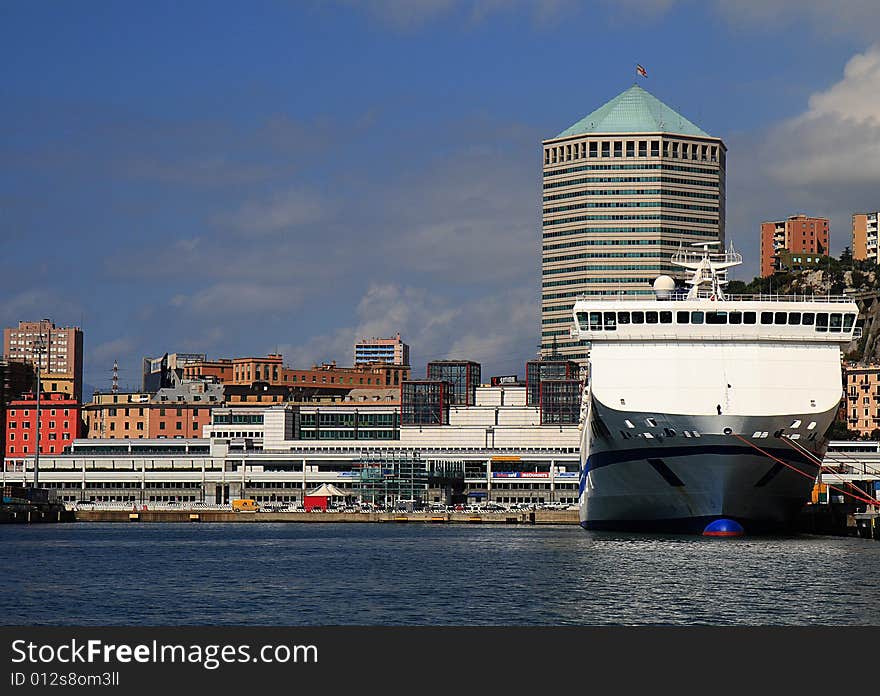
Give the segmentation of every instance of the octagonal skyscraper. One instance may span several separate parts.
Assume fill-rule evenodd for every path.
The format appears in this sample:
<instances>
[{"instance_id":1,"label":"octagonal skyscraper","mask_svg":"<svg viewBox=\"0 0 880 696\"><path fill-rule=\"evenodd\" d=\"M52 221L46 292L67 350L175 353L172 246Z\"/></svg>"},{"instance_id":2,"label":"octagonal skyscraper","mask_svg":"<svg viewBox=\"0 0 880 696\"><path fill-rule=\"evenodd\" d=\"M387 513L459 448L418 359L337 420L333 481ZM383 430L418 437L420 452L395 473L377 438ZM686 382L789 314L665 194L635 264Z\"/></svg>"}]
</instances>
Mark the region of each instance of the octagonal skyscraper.
<instances>
[{"instance_id":1,"label":"octagonal skyscraper","mask_svg":"<svg viewBox=\"0 0 880 696\"><path fill-rule=\"evenodd\" d=\"M636 84L543 144L541 355L556 355L583 363L588 349L569 335L572 307L577 296L615 294L635 297L650 294L652 281L661 274L682 278L681 269L672 266L669 259L679 246L708 241L724 243L726 147L721 139L710 135Z\"/></svg>"}]
</instances>

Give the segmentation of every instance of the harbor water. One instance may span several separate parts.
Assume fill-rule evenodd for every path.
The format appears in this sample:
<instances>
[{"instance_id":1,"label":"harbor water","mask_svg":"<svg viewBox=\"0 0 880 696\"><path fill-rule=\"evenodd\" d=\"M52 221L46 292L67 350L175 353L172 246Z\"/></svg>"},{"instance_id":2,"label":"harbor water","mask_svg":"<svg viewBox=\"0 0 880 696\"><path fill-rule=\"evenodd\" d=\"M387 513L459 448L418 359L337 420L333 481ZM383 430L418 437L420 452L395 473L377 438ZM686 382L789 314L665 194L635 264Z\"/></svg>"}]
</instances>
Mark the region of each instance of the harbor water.
<instances>
[{"instance_id":1,"label":"harbor water","mask_svg":"<svg viewBox=\"0 0 880 696\"><path fill-rule=\"evenodd\" d=\"M577 527L392 524L80 524L0 526L0 624L9 625L569 625L573 624L880 625L880 544L867 539L811 536L723 539L586 532Z\"/></svg>"}]
</instances>

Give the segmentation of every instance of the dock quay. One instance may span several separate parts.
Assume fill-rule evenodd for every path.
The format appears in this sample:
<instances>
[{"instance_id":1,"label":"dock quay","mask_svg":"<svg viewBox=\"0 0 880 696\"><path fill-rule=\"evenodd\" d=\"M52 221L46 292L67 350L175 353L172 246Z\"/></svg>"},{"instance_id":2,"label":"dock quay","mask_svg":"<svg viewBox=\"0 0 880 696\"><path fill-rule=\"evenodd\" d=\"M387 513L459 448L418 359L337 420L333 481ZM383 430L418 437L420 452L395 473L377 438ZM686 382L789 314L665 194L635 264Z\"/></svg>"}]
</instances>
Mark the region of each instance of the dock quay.
<instances>
[{"instance_id":1,"label":"dock quay","mask_svg":"<svg viewBox=\"0 0 880 696\"><path fill-rule=\"evenodd\" d=\"M76 521L87 522L142 522L271 523L376 523L477 524L578 525L578 514L576 510L540 510L493 512L383 512L233 512L226 510L185 509L175 510L106 510L78 510L74 513Z\"/></svg>"},{"instance_id":2,"label":"dock quay","mask_svg":"<svg viewBox=\"0 0 880 696\"><path fill-rule=\"evenodd\" d=\"M48 523L71 522L75 521L75 513L65 509L61 506L44 506L46 507L0 505L0 523Z\"/></svg>"}]
</instances>

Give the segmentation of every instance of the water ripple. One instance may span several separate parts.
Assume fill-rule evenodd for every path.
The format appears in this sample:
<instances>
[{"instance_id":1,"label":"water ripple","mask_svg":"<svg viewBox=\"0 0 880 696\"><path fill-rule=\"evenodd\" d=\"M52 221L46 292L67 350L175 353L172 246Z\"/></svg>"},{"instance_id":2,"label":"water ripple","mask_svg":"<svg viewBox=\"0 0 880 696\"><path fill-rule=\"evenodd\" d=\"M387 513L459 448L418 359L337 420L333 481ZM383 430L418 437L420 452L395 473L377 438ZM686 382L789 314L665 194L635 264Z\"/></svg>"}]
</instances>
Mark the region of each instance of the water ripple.
<instances>
[{"instance_id":1,"label":"water ripple","mask_svg":"<svg viewBox=\"0 0 880 696\"><path fill-rule=\"evenodd\" d=\"M500 527L352 524L148 524L3 525L0 530L0 609L5 625L580 625L584 624L659 625L692 624L727 625L880 625L880 544L868 540L806 536L731 539L592 533L576 528L504 526Z\"/></svg>"}]
</instances>

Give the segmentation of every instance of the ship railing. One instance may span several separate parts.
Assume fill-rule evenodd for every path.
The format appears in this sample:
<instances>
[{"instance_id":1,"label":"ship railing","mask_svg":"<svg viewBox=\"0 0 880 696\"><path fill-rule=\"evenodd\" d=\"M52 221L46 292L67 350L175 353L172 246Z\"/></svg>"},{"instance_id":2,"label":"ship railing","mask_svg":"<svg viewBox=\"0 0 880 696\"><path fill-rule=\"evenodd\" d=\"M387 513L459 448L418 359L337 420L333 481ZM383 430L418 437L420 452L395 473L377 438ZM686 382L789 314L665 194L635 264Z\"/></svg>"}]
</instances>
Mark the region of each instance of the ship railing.
<instances>
[{"instance_id":1,"label":"ship railing","mask_svg":"<svg viewBox=\"0 0 880 696\"><path fill-rule=\"evenodd\" d=\"M855 303L855 298L848 295L784 294L724 294L724 302L738 302L743 301L760 302L801 303L805 302L822 303ZM579 301L599 300L603 301L612 299L616 300L637 301L653 300L660 299L664 301L685 301L689 299L701 299L708 300L717 299L715 293L707 290L698 292L696 298L688 298L687 292L672 292L666 297L658 298L652 294L639 295L627 294L623 291L616 293L605 293L601 295L590 295L582 294L575 298Z\"/></svg>"},{"instance_id":2,"label":"ship railing","mask_svg":"<svg viewBox=\"0 0 880 696\"><path fill-rule=\"evenodd\" d=\"M677 265L681 265L686 267L699 265L707 256L704 251L681 250L676 252L671 256L670 261ZM737 265L742 263L742 256L739 252L733 251L724 251L720 252L710 252L708 256L709 261L714 264Z\"/></svg>"},{"instance_id":3,"label":"ship railing","mask_svg":"<svg viewBox=\"0 0 880 696\"><path fill-rule=\"evenodd\" d=\"M571 337L590 342L597 341L607 342L624 341L674 342L678 343L722 340L727 341L741 340L750 342L761 341L836 343L847 343L855 339L847 332L830 332L801 334L797 333L765 332L750 333L743 331L735 332L719 330L723 328L730 328L730 325L696 325L704 328L698 331L689 330L681 333L663 332L656 331L657 325L639 325L644 330L636 331L606 331L602 330L588 331L576 331Z\"/></svg>"}]
</instances>

